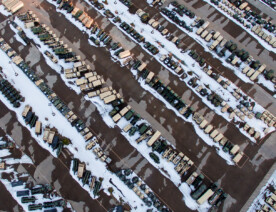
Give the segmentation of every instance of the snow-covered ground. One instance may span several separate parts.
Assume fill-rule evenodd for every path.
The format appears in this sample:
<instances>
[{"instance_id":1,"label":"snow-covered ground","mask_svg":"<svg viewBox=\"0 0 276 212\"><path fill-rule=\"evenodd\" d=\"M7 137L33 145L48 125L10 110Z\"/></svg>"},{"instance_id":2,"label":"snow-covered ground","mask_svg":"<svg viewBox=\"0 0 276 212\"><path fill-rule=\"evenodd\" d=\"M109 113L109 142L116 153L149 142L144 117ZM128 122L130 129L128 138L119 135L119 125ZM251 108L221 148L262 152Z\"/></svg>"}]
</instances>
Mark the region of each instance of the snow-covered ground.
<instances>
[{"instance_id":1,"label":"snow-covered ground","mask_svg":"<svg viewBox=\"0 0 276 212\"><path fill-rule=\"evenodd\" d=\"M275 211L270 205L265 202L266 197L267 197L271 196L272 192L267 188L269 187L273 187L274 191L276 191L276 171L274 171L274 172L270 178L269 179L265 186L261 189L259 194L255 199L250 207L247 212L255 212L261 209L263 205L267 205L272 211Z\"/></svg>"},{"instance_id":2,"label":"snow-covered ground","mask_svg":"<svg viewBox=\"0 0 276 212\"><path fill-rule=\"evenodd\" d=\"M173 181L175 185L179 186L181 184L181 180L180 178L174 169L174 167L170 162L169 164L166 160L162 161L164 165L157 165L148 155L150 151L148 147L147 148L146 143L139 145L136 144L135 139L139 135L132 136L134 137L129 137L128 134L122 132L122 133L130 142L135 148L137 146L138 151L146 158L147 158L150 163L160 170L160 171L164 176ZM103 101L99 100L99 97L96 97L88 100L92 101L97 107L97 108L106 124L110 127L114 127L116 125L115 124L108 114L112 109L112 107L108 105L104 105ZM26 30L23 28L28 37L32 39L36 36L32 34L30 30ZM130 200L128 201L132 206L141 201L138 197L138 200L133 202ZM69 146L69 150L75 155L79 155L78 154L74 149ZM33 39L42 47L39 48L45 48L43 43L38 40ZM97 173L96 177L97 176L105 176L108 174L104 173ZM22 22L21 22L17 19L14 21L20 26L22 26ZM64 135L72 139L72 135L70 136L65 134L64 130L60 132ZM200 210L204 211L203 209L207 207L205 205L202 209L202 205L197 207L201 209ZM95 164L91 169L89 169L90 167L87 169L92 171L92 175L94 174L93 169L93 167L95 168ZM183 190L184 194L183 192L184 197L189 195L189 193L184 193L187 191ZM58 67L54 67L52 63L50 66L54 68L54 70ZM78 158L82 161L87 161L79 157L76 158ZM57 121L51 122L53 121L49 120L49 123L54 123ZM229 164L233 163L229 158ZM60 127L58 126L54 126L58 129L60 129ZM163 168L167 173L161 170ZM108 187L105 187L105 191L106 191ZM102 185L108 184L107 181L105 184ZM119 121L118 125L121 123ZM87 160L88 164L90 163ZM70 87L73 85L69 85ZM62 67L62 64L58 64L61 65ZM55 112L56 114L59 113ZM95 157L92 153L91 154ZM73 140L72 142L74 144ZM121 128L123 127L122 125Z\"/></svg>"},{"instance_id":3,"label":"snow-covered ground","mask_svg":"<svg viewBox=\"0 0 276 212\"><path fill-rule=\"evenodd\" d=\"M14 28L15 27L11 24L9 25L12 30L14 31L16 40L21 43L25 46L27 45L23 39L18 35L18 30Z\"/></svg>"},{"instance_id":4,"label":"snow-covered ground","mask_svg":"<svg viewBox=\"0 0 276 212\"><path fill-rule=\"evenodd\" d=\"M171 51L172 52L185 62L187 66L181 65L185 71L193 70L196 75L199 76L201 85L206 88L207 87L203 85L209 85L210 89L214 91L224 98L231 107L236 108L238 103L231 93L233 90L238 88L232 83L231 85L232 89L228 90L225 89L218 83L205 73L199 65L189 56L187 52L183 53L171 42L165 39L159 31L155 30L150 26L142 23L137 15L133 15L128 12L126 6L119 2L115 5L114 3L110 2L104 7L114 13L117 9L119 17L128 24L135 23L135 29L143 35L146 39L152 43L160 42L164 45L164 49L160 46L161 51L158 55L154 56L160 64L164 66L164 65L159 59L162 54L168 55ZM265 136L263 132L264 129L267 128L266 124L256 118L250 119L246 117L244 121L250 125L248 126L254 127L256 131L261 132L261 137ZM206 99L202 98L203 102L211 109L224 118L229 122L231 121L227 113L222 113L219 108L214 107L211 102ZM185 80L181 79L180 80L185 82L188 87L192 90L200 97L202 96L193 88L187 83L191 77L188 76ZM235 68L238 75L242 78L247 82L252 82L236 68ZM242 129L238 129L242 132L241 133L248 137L251 141L255 142L255 139ZM199 36L195 36L197 41L200 43L202 43L206 41ZM270 87L274 90L273 82L269 82L264 84ZM233 67L224 60L222 60L225 66L228 66L233 69ZM263 112L265 109L258 105L259 112ZM129 36L126 32L122 30L123 34L124 33L136 42L133 38ZM75 25L81 23L74 19ZM119 23L113 23L120 29ZM207 46L203 45L207 52L209 50ZM177 75L174 71L169 69L173 74ZM170 5L169 9L172 9L174 6ZM234 118L242 122L238 117ZM103 15L103 11L98 11ZM152 31L154 31L154 36L152 35ZM71 16L66 13L67 16ZM265 80L264 78L261 80Z\"/></svg>"},{"instance_id":5,"label":"snow-covered ground","mask_svg":"<svg viewBox=\"0 0 276 212\"><path fill-rule=\"evenodd\" d=\"M8 64L10 60L8 57L3 51L0 51L0 57L2 58L0 65L3 69L3 72L9 81L12 82L14 87L21 92L21 95L25 97L25 102L18 108L14 108L3 95L0 95L0 100L11 110L15 111L19 122L25 126L25 122L21 114L25 105L29 104L32 108L32 111L38 116L43 126L49 125L50 127L54 127L64 136L70 138L72 144L65 146L74 156L76 158L86 163L86 168L91 171L93 175L99 178L104 176L104 179L102 183L102 187L109 196L108 188L113 187L114 190L113 195L118 201L121 198L130 204L133 208L137 208L145 210L149 209L138 196L129 195L129 189L125 186L117 185L120 190L114 187L109 181L111 178L114 183L120 181L116 175L108 171L105 163L99 160L92 151L87 151L85 148L85 140L67 120L53 105L49 106L49 101L45 95L36 87L18 67L13 64ZM42 147L46 149L56 158L56 154L48 144L43 141L43 135L36 136L35 129L31 129L27 127L30 131L33 137ZM12 65L19 76L15 76L13 72L10 72L11 66ZM95 198L91 192L89 192L91 197ZM55 116L51 115L54 111Z\"/></svg>"},{"instance_id":6,"label":"snow-covered ground","mask_svg":"<svg viewBox=\"0 0 276 212\"><path fill-rule=\"evenodd\" d=\"M0 7L0 13L5 16L9 16L13 14L12 13L6 10L5 6L1 4Z\"/></svg>"},{"instance_id":7,"label":"snow-covered ground","mask_svg":"<svg viewBox=\"0 0 276 212\"><path fill-rule=\"evenodd\" d=\"M11 154L8 149L2 149L4 150L0 150L0 161L5 161L6 165L6 169L4 170L0 170L0 176L4 173L11 173L13 178L12 181L18 181L20 176L21 177L26 177L30 175L28 173L18 174L11 165L16 164L33 164L32 160L26 155L24 153L19 159L15 159L11 157L10 157L3 159L3 158L8 156ZM2 182L6 188L17 202L19 204L20 204L25 211L29 211L28 208L28 204L25 204L21 202L21 198L16 195L17 191L25 190L25 186L26 184L24 181L23 185L14 187L11 186L11 181L0 177L1 184ZM44 202L49 201L53 201L61 199L60 197L55 195L51 195L49 199L43 196L43 194L36 194L35 197L36 199L35 204L43 203ZM62 212L64 208L60 207L56 207L56 208L58 212ZM72 212L73 210L71 206L70 203L67 202L67 208L71 209ZM1 144L5 143L2 138L0 138L0 142ZM14 142L10 136L7 137ZM15 145L16 149L17 148L19 146ZM38 211L40 210L36 210L34 211Z\"/></svg>"},{"instance_id":8,"label":"snow-covered ground","mask_svg":"<svg viewBox=\"0 0 276 212\"><path fill-rule=\"evenodd\" d=\"M239 22L231 16L226 12L220 8L216 5L215 5L209 0L203 0L206 2L211 6L215 8L215 9L221 13L226 17L245 30L249 34L253 37L265 48L270 51L275 52L275 48L274 48L269 44L266 42L260 37L250 30L252 26L250 22L249 22L245 19L242 20L246 21L244 22L250 25L250 27L249 29L245 27L242 23ZM225 6L228 10L229 8L235 15L235 11L231 9L227 6L223 4L221 5ZM271 33L265 30L266 34L270 34L274 36L275 38L275 34Z\"/></svg>"},{"instance_id":9,"label":"snow-covered ground","mask_svg":"<svg viewBox=\"0 0 276 212\"><path fill-rule=\"evenodd\" d=\"M248 83L252 84L253 83L246 75L241 72L243 67L242 65L240 68L233 66L229 63L226 62L226 58L230 56L229 51L226 52L226 56L222 57L220 57L208 48L212 44L213 40L206 42L205 39L201 38L201 36L196 34L196 31L193 30L193 32L189 32L182 27L175 23L166 16L165 15L161 13L162 16L177 27L183 31L187 33L186 34L192 38L203 47L206 52L210 52L214 58L216 58L221 61L222 64L226 67L234 71L235 75L245 82ZM262 74L257 77L258 81L257 83L261 84L265 87L272 91L274 91L274 85L271 81L264 79L266 78L261 78ZM172 5L168 5L170 6L166 8L171 11L174 7ZM184 16L184 18L180 17L182 16L176 15L181 20L187 21L186 20Z\"/></svg>"},{"instance_id":10,"label":"snow-covered ground","mask_svg":"<svg viewBox=\"0 0 276 212\"><path fill-rule=\"evenodd\" d=\"M219 109L215 108L209 101L205 100L204 102L212 109L217 111L216 112L220 115L222 114ZM190 78L188 78L184 80L182 78L181 80L185 82L189 88L190 87L197 95L201 96L196 92L195 92L193 88L186 83L188 82ZM205 84L209 84L209 79L208 75L207 75L202 71L200 72L202 72L206 75L204 79L207 79L203 82L205 82ZM74 19L71 18L68 20L72 21L77 26L81 23L79 22ZM240 129L240 130L243 134L247 136L253 141L255 140L249 136L248 135L243 129ZM227 115L228 114L223 114L223 116L227 121L231 121L230 120ZM194 63L194 61L189 61L190 67L192 67ZM159 61L159 57L156 57L157 60L163 65L161 61ZM170 70L173 74L177 74L174 71ZM66 17L70 16L69 14L65 13ZM167 107L170 104L165 103ZM172 108L173 110L173 107L169 106L170 110ZM186 58L190 58L187 54L186 57ZM197 68L200 69L200 68L197 64ZM122 64L122 61L119 62ZM236 104L236 101L233 102ZM139 19L136 21L140 21ZM119 24L117 24L118 26L119 28ZM217 90L219 89L215 89L213 90ZM228 158L227 160L230 158L228 157L226 158ZM218 82L217 85L219 86ZM232 95L229 96L233 97ZM183 68L185 69L184 66ZM167 101L162 101L165 102ZM81 27L83 27L82 25Z\"/></svg>"}]
</instances>

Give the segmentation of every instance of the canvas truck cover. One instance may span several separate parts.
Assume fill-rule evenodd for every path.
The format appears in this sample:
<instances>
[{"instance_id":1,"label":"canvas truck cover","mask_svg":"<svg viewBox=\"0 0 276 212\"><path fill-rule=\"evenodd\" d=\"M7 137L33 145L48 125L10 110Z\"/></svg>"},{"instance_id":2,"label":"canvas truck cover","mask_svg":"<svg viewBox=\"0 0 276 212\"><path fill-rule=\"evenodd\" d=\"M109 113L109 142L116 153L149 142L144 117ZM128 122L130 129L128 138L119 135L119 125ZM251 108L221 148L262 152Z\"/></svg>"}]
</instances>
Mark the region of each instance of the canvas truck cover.
<instances>
[{"instance_id":1,"label":"canvas truck cover","mask_svg":"<svg viewBox=\"0 0 276 212\"><path fill-rule=\"evenodd\" d=\"M152 146L154 144L152 143L156 143L155 142L161 135L162 134L158 131L156 131L152 137L151 137L147 143L148 146Z\"/></svg>"}]
</instances>

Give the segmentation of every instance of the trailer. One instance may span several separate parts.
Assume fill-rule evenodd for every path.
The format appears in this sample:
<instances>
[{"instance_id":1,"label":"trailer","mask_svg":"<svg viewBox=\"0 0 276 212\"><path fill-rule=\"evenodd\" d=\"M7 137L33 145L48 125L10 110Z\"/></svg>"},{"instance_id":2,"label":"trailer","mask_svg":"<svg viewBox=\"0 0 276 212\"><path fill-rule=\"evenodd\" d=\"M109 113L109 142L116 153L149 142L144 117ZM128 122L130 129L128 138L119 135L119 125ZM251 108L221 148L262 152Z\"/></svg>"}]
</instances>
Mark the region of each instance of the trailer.
<instances>
[{"instance_id":1,"label":"trailer","mask_svg":"<svg viewBox=\"0 0 276 212\"><path fill-rule=\"evenodd\" d=\"M162 134L158 131L156 131L152 137L151 137L147 143L148 146L152 146L161 135Z\"/></svg>"}]
</instances>

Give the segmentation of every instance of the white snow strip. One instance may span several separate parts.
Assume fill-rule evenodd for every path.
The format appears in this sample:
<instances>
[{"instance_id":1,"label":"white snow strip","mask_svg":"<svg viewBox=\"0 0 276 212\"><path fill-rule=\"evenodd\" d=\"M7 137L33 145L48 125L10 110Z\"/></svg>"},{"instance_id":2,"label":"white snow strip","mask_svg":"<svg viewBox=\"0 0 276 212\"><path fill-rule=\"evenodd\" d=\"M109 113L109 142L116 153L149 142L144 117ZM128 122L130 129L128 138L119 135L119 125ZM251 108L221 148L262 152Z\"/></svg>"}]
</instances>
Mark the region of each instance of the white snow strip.
<instances>
[{"instance_id":1,"label":"white snow strip","mask_svg":"<svg viewBox=\"0 0 276 212\"><path fill-rule=\"evenodd\" d=\"M274 172L270 178L269 179L265 186L263 186L259 193L259 194L255 199L250 207L247 212L253 212L261 210L262 206L265 205L269 206L269 208L273 211L275 211L270 205L265 202L265 197L268 197L272 195L272 194L268 188L270 186L272 186L276 191L276 171L274 171Z\"/></svg>"},{"instance_id":2,"label":"white snow strip","mask_svg":"<svg viewBox=\"0 0 276 212\"><path fill-rule=\"evenodd\" d=\"M15 35L14 37L15 37L17 41L21 43L25 46L27 45L23 39L18 35L18 30L14 28L15 27L11 24L9 24L10 28L14 31Z\"/></svg>"},{"instance_id":3,"label":"white snow strip","mask_svg":"<svg viewBox=\"0 0 276 212\"><path fill-rule=\"evenodd\" d=\"M3 6L5 5L0 5L0 13L5 16L9 16L13 14L12 13L7 11L5 7Z\"/></svg>"},{"instance_id":4,"label":"white snow strip","mask_svg":"<svg viewBox=\"0 0 276 212\"><path fill-rule=\"evenodd\" d=\"M91 171L93 176L100 177L105 177L102 186L105 192L108 193L108 187L114 187L114 197L119 200L121 198L130 203L133 208L138 208L137 210L141 208L148 209L148 208L139 197L133 199L133 196L127 195L129 189L124 189L120 187L123 195L109 182L110 178L115 183L117 176L106 170L106 164L99 160L92 152L85 149L85 140L58 110L53 106L48 106L49 101L39 89L27 77L17 66L13 65L15 70L18 74L17 78L13 72L9 71L11 65L9 63L10 60L4 52L0 51L0 57L3 59L0 64L3 68L4 73L10 82L13 82L14 87L21 92L21 95L25 97L25 102L18 108L13 108L6 98L0 95L0 100L11 110L16 111L18 120L21 124L26 125L21 115L24 106L28 104L32 106L32 110L39 118L43 126L49 125L51 127L55 127L62 135L71 139L72 144L65 146L75 157L86 163L87 169ZM36 137L35 130L27 127L31 133L33 138L44 148L48 150L56 158L56 154L49 145L42 140L42 135ZM51 115L54 111L55 116ZM92 194L89 195L93 198Z\"/></svg>"}]
</instances>

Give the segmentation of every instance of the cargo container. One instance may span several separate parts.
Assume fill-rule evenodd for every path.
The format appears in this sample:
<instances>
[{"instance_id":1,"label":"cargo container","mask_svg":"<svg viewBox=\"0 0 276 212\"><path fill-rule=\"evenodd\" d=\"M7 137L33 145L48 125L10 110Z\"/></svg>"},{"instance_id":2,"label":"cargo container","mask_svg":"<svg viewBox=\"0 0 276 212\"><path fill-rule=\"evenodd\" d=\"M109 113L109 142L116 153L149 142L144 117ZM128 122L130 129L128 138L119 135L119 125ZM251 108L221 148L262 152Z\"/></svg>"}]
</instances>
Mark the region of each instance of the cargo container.
<instances>
[{"instance_id":1,"label":"cargo container","mask_svg":"<svg viewBox=\"0 0 276 212\"><path fill-rule=\"evenodd\" d=\"M124 132L128 132L132 127L134 125L131 124L127 124L129 125L126 125L123 129Z\"/></svg>"},{"instance_id":2,"label":"cargo container","mask_svg":"<svg viewBox=\"0 0 276 212\"><path fill-rule=\"evenodd\" d=\"M244 2L239 6L239 10L240 9L242 10L248 6L248 2Z\"/></svg>"},{"instance_id":3,"label":"cargo container","mask_svg":"<svg viewBox=\"0 0 276 212\"><path fill-rule=\"evenodd\" d=\"M154 73L152 72L150 72L147 77L146 79L146 83L149 83L152 79L154 77Z\"/></svg>"},{"instance_id":4,"label":"cargo container","mask_svg":"<svg viewBox=\"0 0 276 212\"><path fill-rule=\"evenodd\" d=\"M131 106L129 105L125 107L119 112L121 116L124 116L131 108Z\"/></svg>"},{"instance_id":5,"label":"cargo container","mask_svg":"<svg viewBox=\"0 0 276 212\"><path fill-rule=\"evenodd\" d=\"M139 70L140 72L145 69L145 67L148 65L146 63L142 63L138 68L138 72Z\"/></svg>"},{"instance_id":6,"label":"cargo container","mask_svg":"<svg viewBox=\"0 0 276 212\"><path fill-rule=\"evenodd\" d=\"M207 30L204 30L201 35L201 38L205 38L207 36L208 32Z\"/></svg>"},{"instance_id":7,"label":"cargo container","mask_svg":"<svg viewBox=\"0 0 276 212\"><path fill-rule=\"evenodd\" d=\"M156 21L152 23L152 26L155 30L159 25L160 23L157 21Z\"/></svg>"},{"instance_id":8,"label":"cargo container","mask_svg":"<svg viewBox=\"0 0 276 212\"><path fill-rule=\"evenodd\" d=\"M219 133L214 139L215 142L218 142L225 136L221 133Z\"/></svg>"},{"instance_id":9,"label":"cargo container","mask_svg":"<svg viewBox=\"0 0 276 212\"><path fill-rule=\"evenodd\" d=\"M47 141L49 136L50 129L49 128L45 128L43 137L43 141Z\"/></svg>"},{"instance_id":10,"label":"cargo container","mask_svg":"<svg viewBox=\"0 0 276 212\"><path fill-rule=\"evenodd\" d=\"M237 165L243 156L245 154L243 152L239 152L236 156L234 156L233 160Z\"/></svg>"},{"instance_id":11,"label":"cargo container","mask_svg":"<svg viewBox=\"0 0 276 212\"><path fill-rule=\"evenodd\" d=\"M198 175L196 172L193 172L190 176L186 181L187 184L190 185L192 184Z\"/></svg>"},{"instance_id":12,"label":"cargo container","mask_svg":"<svg viewBox=\"0 0 276 212\"><path fill-rule=\"evenodd\" d=\"M113 94L114 95L111 95L103 99L105 104L108 104L117 99L117 96Z\"/></svg>"},{"instance_id":13,"label":"cargo container","mask_svg":"<svg viewBox=\"0 0 276 212\"><path fill-rule=\"evenodd\" d=\"M85 141L86 141L92 138L93 136L94 135L90 132L88 132L84 137Z\"/></svg>"},{"instance_id":14,"label":"cargo container","mask_svg":"<svg viewBox=\"0 0 276 212\"><path fill-rule=\"evenodd\" d=\"M28 105L26 105L22 113L22 116L25 118L27 114L30 110L31 107Z\"/></svg>"},{"instance_id":15,"label":"cargo container","mask_svg":"<svg viewBox=\"0 0 276 212\"><path fill-rule=\"evenodd\" d=\"M200 124L199 126L201 129L205 128L208 123L208 121L204 119Z\"/></svg>"},{"instance_id":16,"label":"cargo container","mask_svg":"<svg viewBox=\"0 0 276 212\"><path fill-rule=\"evenodd\" d=\"M252 76L255 71L252 67L247 73L246 75L249 77Z\"/></svg>"},{"instance_id":17,"label":"cargo container","mask_svg":"<svg viewBox=\"0 0 276 212\"><path fill-rule=\"evenodd\" d=\"M249 71L250 67L250 66L247 65L247 66L243 68L242 73L245 74Z\"/></svg>"},{"instance_id":18,"label":"cargo container","mask_svg":"<svg viewBox=\"0 0 276 212\"><path fill-rule=\"evenodd\" d=\"M147 143L148 146L152 146L161 135L162 134L158 131L156 131L152 137L151 137Z\"/></svg>"},{"instance_id":19,"label":"cargo container","mask_svg":"<svg viewBox=\"0 0 276 212\"><path fill-rule=\"evenodd\" d=\"M201 27L196 31L197 36L198 35L200 35L204 29Z\"/></svg>"},{"instance_id":20,"label":"cargo container","mask_svg":"<svg viewBox=\"0 0 276 212\"><path fill-rule=\"evenodd\" d=\"M119 58L122 59L127 57L131 55L131 52L129 50L125 50L127 51L124 51L119 54Z\"/></svg>"},{"instance_id":21,"label":"cargo container","mask_svg":"<svg viewBox=\"0 0 276 212\"><path fill-rule=\"evenodd\" d=\"M216 31L218 32L215 32L214 36L213 34L213 39L215 40L220 36L220 32Z\"/></svg>"},{"instance_id":22,"label":"cargo container","mask_svg":"<svg viewBox=\"0 0 276 212\"><path fill-rule=\"evenodd\" d=\"M214 193L214 191L210 189L208 189L197 201L198 204L200 205L207 201Z\"/></svg>"},{"instance_id":23,"label":"cargo container","mask_svg":"<svg viewBox=\"0 0 276 212\"><path fill-rule=\"evenodd\" d=\"M40 121L36 121L35 128L35 132L38 136L39 135L41 134L41 122Z\"/></svg>"},{"instance_id":24,"label":"cargo container","mask_svg":"<svg viewBox=\"0 0 276 212\"><path fill-rule=\"evenodd\" d=\"M202 26L203 29L205 29L209 26L209 22L207 20Z\"/></svg>"},{"instance_id":25,"label":"cargo container","mask_svg":"<svg viewBox=\"0 0 276 212\"><path fill-rule=\"evenodd\" d=\"M260 73L261 72L257 71L250 77L250 80L254 81L259 75Z\"/></svg>"},{"instance_id":26,"label":"cargo container","mask_svg":"<svg viewBox=\"0 0 276 212\"><path fill-rule=\"evenodd\" d=\"M205 41L209 42L211 39L213 35L211 34L213 33L210 33L206 36Z\"/></svg>"},{"instance_id":27,"label":"cargo container","mask_svg":"<svg viewBox=\"0 0 276 212\"><path fill-rule=\"evenodd\" d=\"M49 133L47 141L49 144L52 144L54 136L55 136L55 132L53 131L49 131Z\"/></svg>"},{"instance_id":28,"label":"cargo container","mask_svg":"<svg viewBox=\"0 0 276 212\"><path fill-rule=\"evenodd\" d=\"M257 71L260 71L258 72L262 73L266 67L265 63L264 65L263 63Z\"/></svg>"},{"instance_id":29,"label":"cargo container","mask_svg":"<svg viewBox=\"0 0 276 212\"><path fill-rule=\"evenodd\" d=\"M85 84L89 81L87 79L81 78L82 79L77 79L76 81L76 85L79 86L83 84Z\"/></svg>"},{"instance_id":30,"label":"cargo container","mask_svg":"<svg viewBox=\"0 0 276 212\"><path fill-rule=\"evenodd\" d=\"M238 61L239 59L236 55L233 60L231 62L232 65L235 65Z\"/></svg>"},{"instance_id":31,"label":"cargo container","mask_svg":"<svg viewBox=\"0 0 276 212\"><path fill-rule=\"evenodd\" d=\"M112 117L113 120L116 124L122 117L118 112L116 115Z\"/></svg>"},{"instance_id":32,"label":"cargo container","mask_svg":"<svg viewBox=\"0 0 276 212\"><path fill-rule=\"evenodd\" d=\"M237 153L240 149L241 148L237 145L234 145L230 151L230 154L234 155L238 154Z\"/></svg>"},{"instance_id":33,"label":"cargo container","mask_svg":"<svg viewBox=\"0 0 276 212\"><path fill-rule=\"evenodd\" d=\"M211 124L207 126L204 131L206 134L209 134L213 128L213 126Z\"/></svg>"},{"instance_id":34,"label":"cargo container","mask_svg":"<svg viewBox=\"0 0 276 212\"><path fill-rule=\"evenodd\" d=\"M213 50L219 43L218 39L217 41L216 39L211 45L209 48L211 50Z\"/></svg>"}]
</instances>

